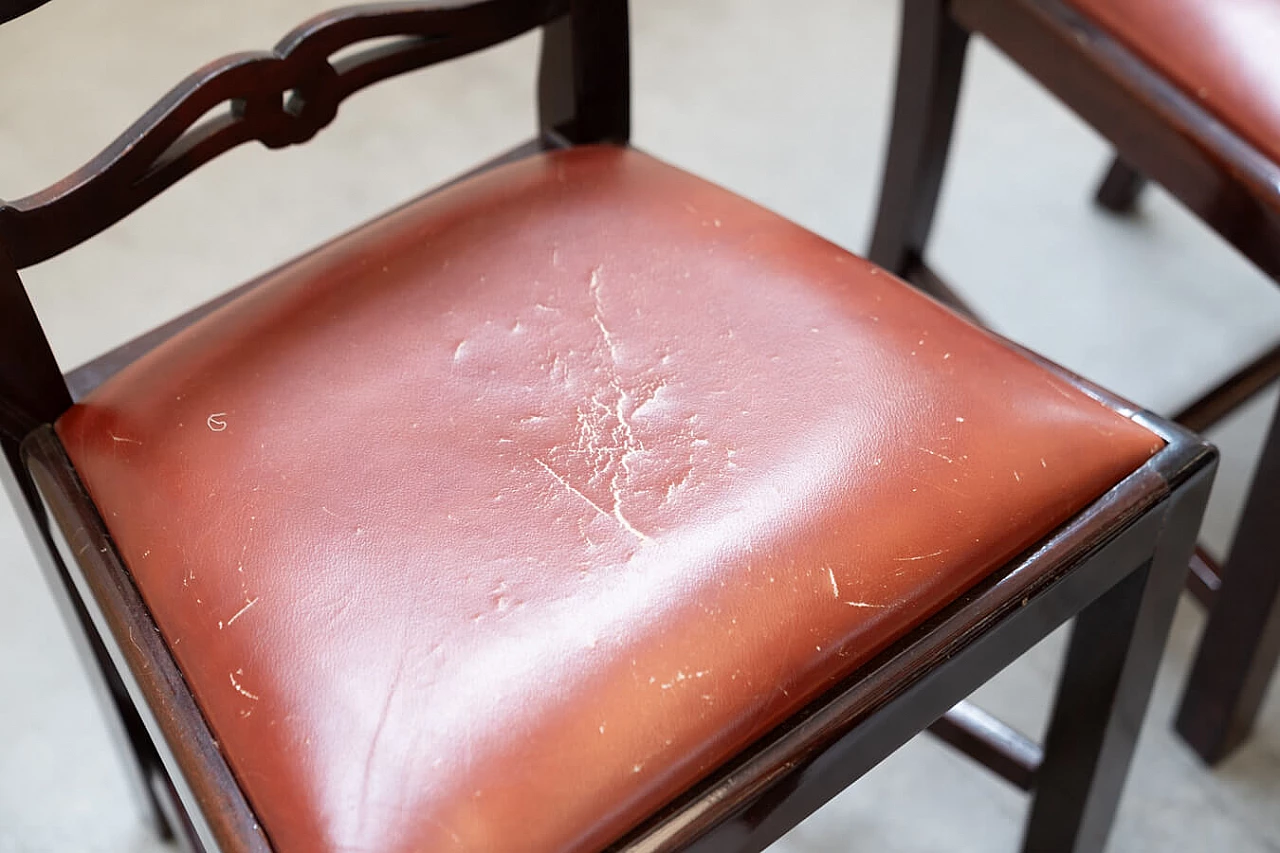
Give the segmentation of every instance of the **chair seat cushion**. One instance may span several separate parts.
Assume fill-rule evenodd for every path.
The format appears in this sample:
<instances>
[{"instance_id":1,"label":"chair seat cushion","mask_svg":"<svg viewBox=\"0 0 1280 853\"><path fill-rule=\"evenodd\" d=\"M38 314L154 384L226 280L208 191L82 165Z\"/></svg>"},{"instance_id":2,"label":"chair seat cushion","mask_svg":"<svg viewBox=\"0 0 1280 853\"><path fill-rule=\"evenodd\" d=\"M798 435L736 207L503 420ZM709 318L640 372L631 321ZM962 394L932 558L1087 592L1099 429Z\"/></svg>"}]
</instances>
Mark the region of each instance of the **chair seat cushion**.
<instances>
[{"instance_id":1,"label":"chair seat cushion","mask_svg":"<svg viewBox=\"0 0 1280 853\"><path fill-rule=\"evenodd\" d=\"M1273 161L1280 163L1280 6L1275 0L1072 0L1072 3Z\"/></svg>"},{"instance_id":2,"label":"chair seat cushion","mask_svg":"<svg viewBox=\"0 0 1280 853\"><path fill-rule=\"evenodd\" d=\"M1142 465L1161 440L864 261L741 198L628 148L592 147L532 156L427 197L307 255L133 364L60 419L59 433L270 839L279 851L590 850L608 843Z\"/></svg>"}]
</instances>

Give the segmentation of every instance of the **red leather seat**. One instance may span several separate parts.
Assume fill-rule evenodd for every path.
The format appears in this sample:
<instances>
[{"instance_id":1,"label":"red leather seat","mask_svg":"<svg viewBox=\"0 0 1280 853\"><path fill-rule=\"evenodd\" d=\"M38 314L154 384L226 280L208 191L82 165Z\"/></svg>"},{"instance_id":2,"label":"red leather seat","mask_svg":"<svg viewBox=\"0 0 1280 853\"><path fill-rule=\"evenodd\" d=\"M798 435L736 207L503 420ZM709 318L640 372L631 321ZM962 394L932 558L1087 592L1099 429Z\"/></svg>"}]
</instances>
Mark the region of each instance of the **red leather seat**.
<instances>
[{"instance_id":1,"label":"red leather seat","mask_svg":"<svg viewBox=\"0 0 1280 853\"><path fill-rule=\"evenodd\" d=\"M1074 4L1272 160L1280 163L1280 4L1275 0L1071 0Z\"/></svg>"},{"instance_id":2,"label":"red leather seat","mask_svg":"<svg viewBox=\"0 0 1280 853\"><path fill-rule=\"evenodd\" d=\"M988 573L1037 541L1145 461L1161 441L863 260L740 198L632 150L596 146L531 157L425 198L303 257L129 367L62 418L57 429L276 850L591 850L609 842Z\"/></svg>"}]
</instances>

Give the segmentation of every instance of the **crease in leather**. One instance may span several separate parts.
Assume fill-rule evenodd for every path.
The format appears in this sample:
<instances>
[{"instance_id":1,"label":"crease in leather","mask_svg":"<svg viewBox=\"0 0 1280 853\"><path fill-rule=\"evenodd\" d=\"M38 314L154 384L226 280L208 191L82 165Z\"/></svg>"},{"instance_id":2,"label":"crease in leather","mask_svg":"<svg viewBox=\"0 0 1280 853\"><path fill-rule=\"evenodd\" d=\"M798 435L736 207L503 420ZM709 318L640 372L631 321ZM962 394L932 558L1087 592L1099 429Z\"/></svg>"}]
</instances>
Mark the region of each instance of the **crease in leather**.
<instances>
[{"instance_id":1,"label":"crease in leather","mask_svg":"<svg viewBox=\"0 0 1280 853\"><path fill-rule=\"evenodd\" d=\"M313 252L124 370L60 420L57 429L261 821L278 851L591 850L607 844L982 577L1045 535L1145 461L1161 441L861 259L740 198L631 149L591 147L531 156L429 197Z\"/></svg>"}]
</instances>

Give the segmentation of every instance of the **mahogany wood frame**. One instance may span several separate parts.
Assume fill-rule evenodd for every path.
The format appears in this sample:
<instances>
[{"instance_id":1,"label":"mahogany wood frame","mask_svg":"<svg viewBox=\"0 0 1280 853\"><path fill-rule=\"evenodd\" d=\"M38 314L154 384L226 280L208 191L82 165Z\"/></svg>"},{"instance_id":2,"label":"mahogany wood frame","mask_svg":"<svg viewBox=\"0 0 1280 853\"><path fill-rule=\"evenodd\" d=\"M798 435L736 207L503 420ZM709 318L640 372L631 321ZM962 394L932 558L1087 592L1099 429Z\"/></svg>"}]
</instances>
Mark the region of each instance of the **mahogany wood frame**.
<instances>
[{"instance_id":1,"label":"mahogany wood frame","mask_svg":"<svg viewBox=\"0 0 1280 853\"><path fill-rule=\"evenodd\" d=\"M0 440L11 466L0 471L99 686L108 713L129 753L141 799L159 830L173 832L193 850L264 851L271 849L50 424L76 399L130 361L213 309L256 285L253 281L62 377L22 286L17 270L82 242L228 148L254 138L273 148L306 140L332 119L341 98L372 82L492 44L537 26L544 30L538 89L540 134L482 169L547 148L592 142L626 143L630 131L626 0L438 0L350 8L317 17L288 35L270 54L238 54L192 75L90 164L50 189L0 207ZM1164 436L1168 447L1051 537L994 574L614 845L618 851L760 850L927 726L1035 795L1025 849L1098 850L1108 832L1145 707L1215 463L1213 450L1188 433L1067 376L1087 392ZM1081 619L1072 641L1048 739L1044 749L961 701L985 680L1077 613ZM371 38L396 39L330 64L333 53ZM192 124L223 100L231 105L220 117Z\"/></svg>"},{"instance_id":2,"label":"mahogany wood frame","mask_svg":"<svg viewBox=\"0 0 1280 853\"><path fill-rule=\"evenodd\" d=\"M1280 165L1271 161L1164 77L1063 0L904 0L896 102L870 258L969 314L974 314L923 260L943 175L970 33L983 35L1110 141L1118 153L1097 192L1098 204L1117 213L1131 210L1147 178L1155 180L1269 276L1280 283ZM1187 587L1209 610L1209 618L1177 714L1176 729L1208 764L1219 762L1249 734L1280 654L1280 530L1272 522L1280 508L1280 420L1273 420L1229 556L1221 570L1203 551L1196 551ZM1280 346L1276 346L1173 416L1175 421L1194 431L1204 431L1280 377Z\"/></svg>"}]
</instances>

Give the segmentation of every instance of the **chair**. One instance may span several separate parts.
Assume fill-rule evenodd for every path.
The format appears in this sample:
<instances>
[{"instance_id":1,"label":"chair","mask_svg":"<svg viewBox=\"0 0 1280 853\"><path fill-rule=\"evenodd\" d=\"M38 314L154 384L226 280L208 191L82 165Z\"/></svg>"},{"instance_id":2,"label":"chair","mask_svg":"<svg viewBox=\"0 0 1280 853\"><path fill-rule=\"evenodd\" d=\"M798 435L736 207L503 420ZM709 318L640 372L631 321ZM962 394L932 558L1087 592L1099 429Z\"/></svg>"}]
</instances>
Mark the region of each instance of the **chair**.
<instances>
[{"instance_id":1,"label":"chair","mask_svg":"<svg viewBox=\"0 0 1280 853\"><path fill-rule=\"evenodd\" d=\"M1280 280L1280 116L1272 94L1280 48L1274 37L1280 13L1270 2L1189 0L1159 3L1130 0L906 0L892 131L869 258L969 314L974 313L923 260L947 154L969 35L980 33L1102 134L1118 152L1096 194L1099 205L1118 214L1132 210L1147 178L1154 179L1272 279ZM1175 729L1206 763L1215 764L1231 753L1250 733L1280 654L1280 577L1274 557L1278 543L1272 520L1280 509L1280 421L1273 418L1228 557L1221 568L1200 548L1193 556L1187 587L1210 612L1177 712ZM1274 347L1171 417L1195 432L1212 426L1280 377L1280 346Z\"/></svg>"},{"instance_id":2,"label":"chair","mask_svg":"<svg viewBox=\"0 0 1280 853\"><path fill-rule=\"evenodd\" d=\"M1111 823L1214 469L1215 452L1197 438L977 328L863 260L740 198L628 147L628 16L621 0L486 0L348 7L310 20L266 54L239 54L197 71L87 167L46 191L0 208L3 433L11 491L90 659L154 820L202 850L761 850L905 742L929 727L1034 794L1026 850L1099 850ZM538 137L478 171L389 213L62 377L16 272L85 240L219 153L252 139L276 148L307 140L333 117L342 98L373 82L542 28ZM987 679L1072 617L1078 617L1044 749L961 701Z\"/></svg>"}]
</instances>

